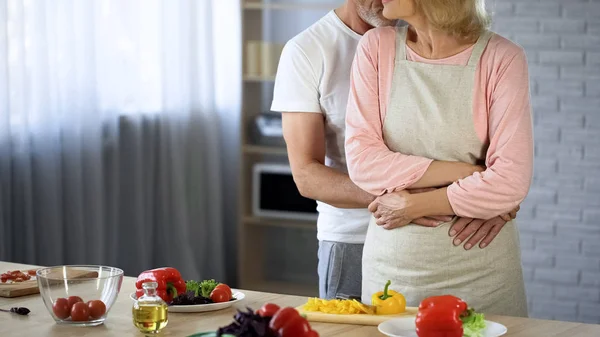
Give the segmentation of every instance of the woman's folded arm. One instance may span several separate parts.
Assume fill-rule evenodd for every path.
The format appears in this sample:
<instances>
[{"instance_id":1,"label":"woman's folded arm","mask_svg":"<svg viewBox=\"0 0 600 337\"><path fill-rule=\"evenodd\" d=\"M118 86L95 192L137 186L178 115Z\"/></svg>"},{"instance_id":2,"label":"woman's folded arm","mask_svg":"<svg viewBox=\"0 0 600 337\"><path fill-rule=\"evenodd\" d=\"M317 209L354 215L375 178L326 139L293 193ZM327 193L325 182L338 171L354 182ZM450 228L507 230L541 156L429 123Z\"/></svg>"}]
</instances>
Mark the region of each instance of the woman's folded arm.
<instances>
[{"instance_id":1,"label":"woman's folded arm","mask_svg":"<svg viewBox=\"0 0 600 337\"><path fill-rule=\"evenodd\" d=\"M466 163L434 161L428 158L417 156L407 155L389 150L383 139L383 120L381 112L379 89L378 62L378 49L379 41L377 29L366 33L358 47L351 74L351 86L346 117L346 140L345 144L347 164L350 176L354 183L366 191L375 195L381 195L389 192L411 188L421 188L446 186L457 180L482 170L480 167Z\"/></svg>"},{"instance_id":2,"label":"woman's folded arm","mask_svg":"<svg viewBox=\"0 0 600 337\"><path fill-rule=\"evenodd\" d=\"M490 142L486 158L486 170L457 181L448 187L447 194L450 204L456 215L473 218L489 219L512 210L524 200L529 190L532 178L533 168L533 140L532 121L529 90L529 81L526 57L521 49L511 60L500 67L491 97L489 115L489 136Z\"/></svg>"}]
</instances>

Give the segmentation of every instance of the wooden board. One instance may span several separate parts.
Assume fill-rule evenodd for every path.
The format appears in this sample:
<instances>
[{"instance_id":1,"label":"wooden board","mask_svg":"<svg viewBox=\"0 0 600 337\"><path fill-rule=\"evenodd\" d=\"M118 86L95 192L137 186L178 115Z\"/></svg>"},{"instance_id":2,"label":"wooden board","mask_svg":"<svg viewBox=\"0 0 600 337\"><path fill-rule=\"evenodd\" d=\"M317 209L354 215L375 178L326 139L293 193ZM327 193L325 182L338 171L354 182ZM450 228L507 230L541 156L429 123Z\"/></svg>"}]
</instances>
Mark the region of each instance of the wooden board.
<instances>
[{"instance_id":1,"label":"wooden board","mask_svg":"<svg viewBox=\"0 0 600 337\"><path fill-rule=\"evenodd\" d=\"M39 293L39 290L37 280L30 280L22 282L6 284L0 283L0 297L10 298L30 295ZM89 271L69 270L69 276L73 278L78 278L97 277L98 275L97 271ZM5 270L0 272L6 272Z\"/></svg>"},{"instance_id":2,"label":"wooden board","mask_svg":"<svg viewBox=\"0 0 600 337\"><path fill-rule=\"evenodd\" d=\"M9 298L30 295L39 293L38 285L36 280L32 280L28 281L16 283L6 284L0 284L0 297L5 297Z\"/></svg>"},{"instance_id":3,"label":"wooden board","mask_svg":"<svg viewBox=\"0 0 600 337\"><path fill-rule=\"evenodd\" d=\"M405 312L397 315L379 315L357 314L347 315L349 314L330 314L318 312L310 312L304 310L304 305L296 308L301 314L305 315L308 321L314 322L331 323L376 326L390 319L416 315L418 310L416 307L407 307Z\"/></svg>"}]
</instances>

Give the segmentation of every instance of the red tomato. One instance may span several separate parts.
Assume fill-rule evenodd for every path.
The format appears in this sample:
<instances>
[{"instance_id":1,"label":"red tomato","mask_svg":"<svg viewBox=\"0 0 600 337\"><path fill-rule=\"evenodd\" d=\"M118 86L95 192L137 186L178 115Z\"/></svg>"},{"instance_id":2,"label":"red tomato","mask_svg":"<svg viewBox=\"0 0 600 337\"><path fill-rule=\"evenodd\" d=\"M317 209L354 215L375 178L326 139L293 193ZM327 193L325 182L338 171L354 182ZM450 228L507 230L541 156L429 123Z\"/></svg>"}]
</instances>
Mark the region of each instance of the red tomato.
<instances>
[{"instance_id":1,"label":"red tomato","mask_svg":"<svg viewBox=\"0 0 600 337\"><path fill-rule=\"evenodd\" d=\"M272 317L281 309L278 305L270 303L268 303L264 305L257 311L257 314L263 317Z\"/></svg>"},{"instance_id":2,"label":"red tomato","mask_svg":"<svg viewBox=\"0 0 600 337\"><path fill-rule=\"evenodd\" d=\"M319 335L316 331L312 330L306 335L304 336L307 337L319 337Z\"/></svg>"},{"instance_id":3,"label":"red tomato","mask_svg":"<svg viewBox=\"0 0 600 337\"><path fill-rule=\"evenodd\" d=\"M36 270L29 270L27 273L31 276L36 276Z\"/></svg>"},{"instance_id":4,"label":"red tomato","mask_svg":"<svg viewBox=\"0 0 600 337\"><path fill-rule=\"evenodd\" d=\"M215 288L211 293L210 295L210 299L214 302L216 303L225 302L229 301L231 298L230 294L224 289L223 288L219 289Z\"/></svg>"},{"instance_id":5,"label":"red tomato","mask_svg":"<svg viewBox=\"0 0 600 337\"><path fill-rule=\"evenodd\" d=\"M60 319L65 319L69 317L70 315L70 310L67 299L63 298L57 298L53 305L53 311L55 316Z\"/></svg>"},{"instance_id":6,"label":"red tomato","mask_svg":"<svg viewBox=\"0 0 600 337\"><path fill-rule=\"evenodd\" d=\"M83 300L78 296L71 296L67 298L68 302L69 310L71 310L71 309L74 305L75 304L79 302L83 302Z\"/></svg>"},{"instance_id":7,"label":"red tomato","mask_svg":"<svg viewBox=\"0 0 600 337\"><path fill-rule=\"evenodd\" d=\"M291 307L286 307L279 310L272 318L270 322L269 326L272 330L277 332L281 328L289 321L295 318L300 316L297 310Z\"/></svg>"},{"instance_id":8,"label":"red tomato","mask_svg":"<svg viewBox=\"0 0 600 337\"><path fill-rule=\"evenodd\" d=\"M228 285L220 283L214 288L217 289L222 289L226 290L229 295L230 295L230 300L233 294L231 289Z\"/></svg>"},{"instance_id":9,"label":"red tomato","mask_svg":"<svg viewBox=\"0 0 600 337\"><path fill-rule=\"evenodd\" d=\"M100 300L91 300L93 301L88 301L87 304L89 311L90 318L97 319L104 315L106 311L106 307L104 303Z\"/></svg>"},{"instance_id":10,"label":"red tomato","mask_svg":"<svg viewBox=\"0 0 600 337\"><path fill-rule=\"evenodd\" d=\"M90 313L87 304L82 302L78 302L73 305L73 306L71 310L71 317L73 321L86 321L89 319L89 315Z\"/></svg>"},{"instance_id":11,"label":"red tomato","mask_svg":"<svg viewBox=\"0 0 600 337\"><path fill-rule=\"evenodd\" d=\"M280 337L304 337L308 335L311 331L311 327L306 319L300 316L296 316L291 318L283 324L283 325L278 331Z\"/></svg>"}]
</instances>

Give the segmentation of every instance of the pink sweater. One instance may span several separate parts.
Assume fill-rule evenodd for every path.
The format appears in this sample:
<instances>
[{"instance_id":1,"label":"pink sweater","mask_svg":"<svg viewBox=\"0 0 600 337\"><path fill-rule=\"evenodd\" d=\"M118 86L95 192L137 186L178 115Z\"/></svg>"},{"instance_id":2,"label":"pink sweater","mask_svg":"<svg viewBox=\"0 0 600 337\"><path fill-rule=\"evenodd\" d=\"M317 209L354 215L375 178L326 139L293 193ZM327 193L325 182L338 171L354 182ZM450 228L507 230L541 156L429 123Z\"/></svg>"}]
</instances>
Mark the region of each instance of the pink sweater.
<instances>
[{"instance_id":1,"label":"pink sweater","mask_svg":"<svg viewBox=\"0 0 600 337\"><path fill-rule=\"evenodd\" d=\"M449 186L447 195L455 214L464 217L487 219L509 212L522 202L528 192L532 178L533 162L533 138L527 62L523 49L503 37L496 35L491 38L476 70L473 105L475 130L481 141L489 145L486 160L487 170L458 181ZM351 75L351 88L346 117L346 156L350 177L361 188L373 194L380 195L389 192L408 188L422 177L432 160L428 158L402 154L389 150L384 142L382 131L386 114L393 73L396 49L394 27L373 29L365 34L358 47ZM434 60L422 58L407 46L407 57L410 61L434 64L466 65L472 52L472 47L456 55L444 59Z\"/></svg>"}]
</instances>

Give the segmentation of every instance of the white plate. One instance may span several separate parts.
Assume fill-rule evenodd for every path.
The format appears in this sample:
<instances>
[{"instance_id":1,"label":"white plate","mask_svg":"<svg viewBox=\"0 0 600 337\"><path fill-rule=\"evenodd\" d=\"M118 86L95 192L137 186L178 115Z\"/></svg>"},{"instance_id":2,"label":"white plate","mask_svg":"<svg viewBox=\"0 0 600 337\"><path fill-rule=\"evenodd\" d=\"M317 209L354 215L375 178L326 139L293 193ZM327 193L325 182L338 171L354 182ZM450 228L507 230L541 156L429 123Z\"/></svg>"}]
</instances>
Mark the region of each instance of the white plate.
<instances>
[{"instance_id":1,"label":"white plate","mask_svg":"<svg viewBox=\"0 0 600 337\"><path fill-rule=\"evenodd\" d=\"M415 326L415 317L407 317L403 318L392 319L382 323L378 326L378 330L385 335L392 337L417 337ZM497 337L506 334L507 329L504 325L491 321L485 320L486 327L482 333L482 337Z\"/></svg>"},{"instance_id":2,"label":"white plate","mask_svg":"<svg viewBox=\"0 0 600 337\"><path fill-rule=\"evenodd\" d=\"M245 294L241 292L232 289L233 295L234 300L226 302L218 303L205 304L191 305L173 305L168 307L168 312L181 313L193 313L215 311L224 309L228 308L241 301L245 298ZM135 301L137 298L135 293L131 293L130 298Z\"/></svg>"}]
</instances>

